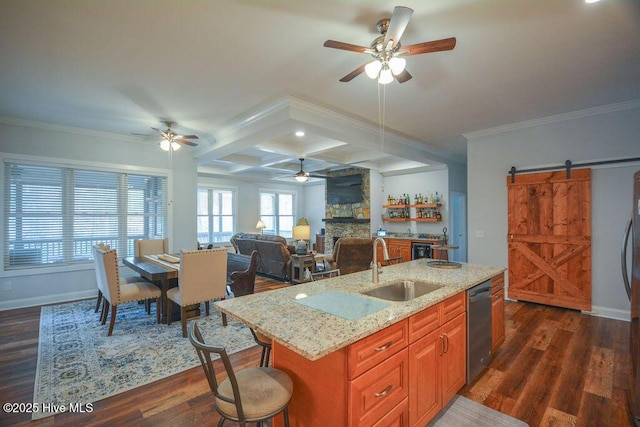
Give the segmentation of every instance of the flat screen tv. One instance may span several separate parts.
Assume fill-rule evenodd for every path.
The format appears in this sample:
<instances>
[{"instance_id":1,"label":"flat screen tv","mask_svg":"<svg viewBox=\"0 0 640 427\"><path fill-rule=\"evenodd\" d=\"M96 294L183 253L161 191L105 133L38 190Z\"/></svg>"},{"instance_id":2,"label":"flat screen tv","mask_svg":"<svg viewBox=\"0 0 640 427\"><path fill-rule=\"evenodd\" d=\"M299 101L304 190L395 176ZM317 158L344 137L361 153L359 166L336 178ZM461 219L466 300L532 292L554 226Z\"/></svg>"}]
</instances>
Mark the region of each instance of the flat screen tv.
<instances>
[{"instance_id":1,"label":"flat screen tv","mask_svg":"<svg viewBox=\"0 0 640 427\"><path fill-rule=\"evenodd\" d=\"M346 204L351 203L357 203L362 201L362 175L360 174L327 178L327 204L337 204L342 203Z\"/></svg>"}]
</instances>

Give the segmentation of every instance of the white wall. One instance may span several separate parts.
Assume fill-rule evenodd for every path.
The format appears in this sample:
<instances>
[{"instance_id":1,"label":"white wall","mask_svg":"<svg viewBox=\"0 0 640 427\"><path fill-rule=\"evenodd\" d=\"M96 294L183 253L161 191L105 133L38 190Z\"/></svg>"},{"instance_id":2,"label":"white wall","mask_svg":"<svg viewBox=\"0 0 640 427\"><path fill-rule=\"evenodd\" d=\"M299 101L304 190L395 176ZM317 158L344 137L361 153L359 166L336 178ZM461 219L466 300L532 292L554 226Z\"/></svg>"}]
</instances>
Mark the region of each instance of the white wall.
<instances>
[{"instance_id":1,"label":"white wall","mask_svg":"<svg viewBox=\"0 0 640 427\"><path fill-rule=\"evenodd\" d=\"M568 159L575 163L621 158L640 158L640 101L618 107L612 106L596 110L586 111L505 128L468 135L468 208L469 262L507 266L507 200L506 179L511 166L521 169L562 164ZM640 164L627 164L593 167L592 176L592 300L594 314L607 317L628 319L629 303L623 287L620 269L620 250L623 228L631 209L633 172L640 169ZM476 233L482 233L485 237L479 238Z\"/></svg>"},{"instance_id":2,"label":"white wall","mask_svg":"<svg viewBox=\"0 0 640 427\"><path fill-rule=\"evenodd\" d=\"M43 124L23 123L0 123L0 156L4 159L17 159L32 158L48 162L65 162L72 165L89 165L110 166L138 171L153 171L169 176L169 227L168 234L172 250L183 248L195 248L196 237L195 218L196 183L197 179L196 164L189 150L178 150L170 162L168 154L151 143L139 143L130 138L110 134ZM0 310L89 297L96 294L95 276L92 264L46 268L5 272L0 270ZM4 167L4 161L0 165L0 181L3 189Z\"/></svg>"},{"instance_id":3,"label":"white wall","mask_svg":"<svg viewBox=\"0 0 640 427\"><path fill-rule=\"evenodd\" d=\"M379 203L371 207L372 230L377 230L380 225L389 232L402 233L417 233L442 234L443 227L447 226L450 206L448 197L449 191L449 173L447 169L403 175L389 176L383 179L384 187L371 188L372 193L376 192L380 195ZM382 222L381 216L385 213L381 206L386 203L387 194L396 197L409 193L413 204L415 194L420 193L424 196L437 191L440 196L443 205L440 210L442 217L442 222L434 223L414 222Z\"/></svg>"}]
</instances>

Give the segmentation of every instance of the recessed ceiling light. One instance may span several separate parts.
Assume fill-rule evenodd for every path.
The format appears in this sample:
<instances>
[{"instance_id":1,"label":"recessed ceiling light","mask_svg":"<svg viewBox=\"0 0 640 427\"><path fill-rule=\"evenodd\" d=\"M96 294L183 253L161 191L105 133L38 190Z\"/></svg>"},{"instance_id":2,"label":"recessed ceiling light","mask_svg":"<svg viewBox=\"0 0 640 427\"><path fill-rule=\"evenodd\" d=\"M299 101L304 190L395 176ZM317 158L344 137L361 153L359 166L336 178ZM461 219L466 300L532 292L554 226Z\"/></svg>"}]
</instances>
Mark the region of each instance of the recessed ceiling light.
<instances>
[{"instance_id":1,"label":"recessed ceiling light","mask_svg":"<svg viewBox=\"0 0 640 427\"><path fill-rule=\"evenodd\" d=\"M306 133L302 131L299 131L295 132L295 135L298 137L303 137L305 134Z\"/></svg>"},{"instance_id":2,"label":"recessed ceiling light","mask_svg":"<svg viewBox=\"0 0 640 427\"><path fill-rule=\"evenodd\" d=\"M600 1L601 0L585 0L585 3L596 3Z\"/></svg>"}]
</instances>

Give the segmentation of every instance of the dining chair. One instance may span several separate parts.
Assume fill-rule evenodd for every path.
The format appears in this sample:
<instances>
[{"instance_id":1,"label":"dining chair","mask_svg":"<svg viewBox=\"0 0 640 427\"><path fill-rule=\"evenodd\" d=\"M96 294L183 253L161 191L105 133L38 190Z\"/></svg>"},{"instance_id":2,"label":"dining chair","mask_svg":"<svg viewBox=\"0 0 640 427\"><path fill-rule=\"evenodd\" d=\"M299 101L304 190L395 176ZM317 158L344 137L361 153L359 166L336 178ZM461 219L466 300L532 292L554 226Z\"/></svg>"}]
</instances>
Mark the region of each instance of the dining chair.
<instances>
[{"instance_id":1,"label":"dining chair","mask_svg":"<svg viewBox=\"0 0 640 427\"><path fill-rule=\"evenodd\" d=\"M102 249L98 246L94 246L94 254L96 261L98 288L102 293L104 304L101 316L101 323L105 325L109 312L109 308L111 305L111 317L107 336L111 336L115 325L117 311L117 307L121 304L143 300L156 299L156 312L157 322L160 323L160 309L161 291L154 285L149 282L144 281L124 283L120 282L117 253L116 249Z\"/></svg>"},{"instance_id":2,"label":"dining chair","mask_svg":"<svg viewBox=\"0 0 640 427\"><path fill-rule=\"evenodd\" d=\"M227 292L226 282L227 278L226 270L227 266L227 251L224 247L220 249L188 251L182 250L180 257L180 268L177 287L169 289L166 294L167 298L181 307L181 320L183 337L187 337L187 322L186 315L188 307L196 304L205 303L206 315L209 315L209 301L216 299L225 299ZM171 324L172 310L173 304L168 303L168 323ZM227 325L226 314L222 313L223 326Z\"/></svg>"},{"instance_id":3,"label":"dining chair","mask_svg":"<svg viewBox=\"0 0 640 427\"><path fill-rule=\"evenodd\" d=\"M332 269L334 270L329 270L313 273L311 273L311 280L314 281L321 280L327 278L335 277L340 276L340 269Z\"/></svg>"},{"instance_id":4,"label":"dining chair","mask_svg":"<svg viewBox=\"0 0 640 427\"><path fill-rule=\"evenodd\" d=\"M234 371L225 348L206 344L196 322L191 322L189 330L189 338L197 353L214 397L214 407L221 417L217 427L222 426L226 420L234 421L245 427L249 423L261 423L283 413L285 427L289 427L288 407L293 391L293 383L289 375L280 370L268 367L252 367ZM227 378L218 383L213 367L212 354L219 355L226 372Z\"/></svg>"},{"instance_id":5,"label":"dining chair","mask_svg":"<svg viewBox=\"0 0 640 427\"><path fill-rule=\"evenodd\" d=\"M138 276L125 276L127 277L120 276L119 279L121 284L126 283L131 283L140 282L141 278ZM96 306L94 312L97 313L100 308L104 306L102 305L103 297L102 292L98 287L98 293L97 297ZM99 281L98 276L99 272L97 264L98 258L94 256L94 268L96 275L96 284ZM110 250L110 245L100 242L99 242L93 247L95 248L96 246L104 250ZM150 305L147 303L146 305L147 313L150 314ZM101 312L101 319L104 312Z\"/></svg>"},{"instance_id":6,"label":"dining chair","mask_svg":"<svg viewBox=\"0 0 640 427\"><path fill-rule=\"evenodd\" d=\"M161 239L139 239L134 241L134 255L137 257L141 257L145 255L150 255L165 254L169 252L168 243L168 238Z\"/></svg>"}]
</instances>

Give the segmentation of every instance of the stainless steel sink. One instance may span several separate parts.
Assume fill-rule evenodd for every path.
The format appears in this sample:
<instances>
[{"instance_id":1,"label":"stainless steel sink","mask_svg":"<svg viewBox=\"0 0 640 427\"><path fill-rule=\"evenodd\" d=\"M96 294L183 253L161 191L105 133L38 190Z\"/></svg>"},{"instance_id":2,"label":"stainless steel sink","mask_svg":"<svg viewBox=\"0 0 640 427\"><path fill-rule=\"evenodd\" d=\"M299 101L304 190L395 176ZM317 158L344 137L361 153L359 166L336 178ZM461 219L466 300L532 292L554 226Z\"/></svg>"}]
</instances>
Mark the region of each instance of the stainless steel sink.
<instances>
[{"instance_id":1,"label":"stainless steel sink","mask_svg":"<svg viewBox=\"0 0 640 427\"><path fill-rule=\"evenodd\" d=\"M389 284L366 291L361 292L362 294L390 301L407 301L437 290L443 286L420 281L408 280L395 280Z\"/></svg>"}]
</instances>

